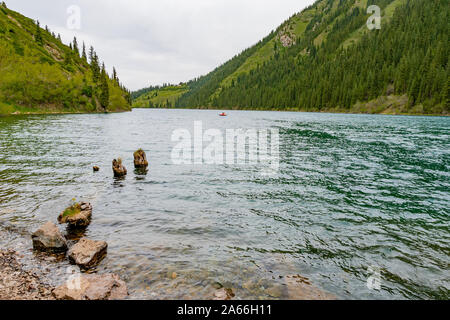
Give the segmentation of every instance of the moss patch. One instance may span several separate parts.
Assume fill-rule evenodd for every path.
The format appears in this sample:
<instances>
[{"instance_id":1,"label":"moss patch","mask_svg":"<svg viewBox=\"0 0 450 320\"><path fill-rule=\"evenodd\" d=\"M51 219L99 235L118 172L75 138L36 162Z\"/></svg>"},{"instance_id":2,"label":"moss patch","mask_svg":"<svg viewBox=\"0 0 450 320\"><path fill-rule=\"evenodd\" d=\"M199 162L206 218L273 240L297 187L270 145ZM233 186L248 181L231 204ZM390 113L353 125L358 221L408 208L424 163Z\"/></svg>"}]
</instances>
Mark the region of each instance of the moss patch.
<instances>
[{"instance_id":1,"label":"moss patch","mask_svg":"<svg viewBox=\"0 0 450 320\"><path fill-rule=\"evenodd\" d=\"M66 209L65 210L62 215L63 219L64 218L68 217L73 216L80 213L81 211L81 205L77 203Z\"/></svg>"}]
</instances>

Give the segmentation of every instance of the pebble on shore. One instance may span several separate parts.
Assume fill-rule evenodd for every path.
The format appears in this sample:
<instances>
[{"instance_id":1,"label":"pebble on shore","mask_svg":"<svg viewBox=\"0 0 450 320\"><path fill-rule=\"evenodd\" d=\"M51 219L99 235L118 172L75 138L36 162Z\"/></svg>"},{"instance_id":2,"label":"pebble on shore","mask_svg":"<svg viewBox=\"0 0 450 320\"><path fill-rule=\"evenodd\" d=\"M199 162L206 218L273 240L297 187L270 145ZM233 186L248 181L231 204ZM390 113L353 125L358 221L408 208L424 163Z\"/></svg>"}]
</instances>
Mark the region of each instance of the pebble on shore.
<instances>
[{"instance_id":1,"label":"pebble on shore","mask_svg":"<svg viewBox=\"0 0 450 320\"><path fill-rule=\"evenodd\" d=\"M28 271L24 270L23 266L19 261L17 252L11 250L9 251L0 251L0 300L54 300L52 294L52 287L42 282L37 275Z\"/></svg>"}]
</instances>

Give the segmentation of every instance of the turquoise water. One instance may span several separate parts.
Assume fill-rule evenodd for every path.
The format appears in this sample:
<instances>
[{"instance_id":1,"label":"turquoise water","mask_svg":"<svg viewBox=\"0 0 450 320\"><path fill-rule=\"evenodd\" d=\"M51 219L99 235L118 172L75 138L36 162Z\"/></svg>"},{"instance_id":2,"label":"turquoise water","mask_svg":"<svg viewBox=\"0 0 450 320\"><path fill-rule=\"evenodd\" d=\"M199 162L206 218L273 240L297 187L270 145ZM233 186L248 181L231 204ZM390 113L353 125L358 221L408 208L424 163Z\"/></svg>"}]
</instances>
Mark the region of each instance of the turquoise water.
<instances>
[{"instance_id":1,"label":"turquoise water","mask_svg":"<svg viewBox=\"0 0 450 320\"><path fill-rule=\"evenodd\" d=\"M115 271L128 282L132 299L210 299L218 283L233 288L239 299L281 299L290 297L284 277L299 274L308 278L312 285L341 299L448 299L450 287L450 119L443 117L418 117L261 112L231 112L227 118L218 117L218 111L176 110L136 110L130 113L91 115L55 115L0 118L0 248L12 247L24 252L30 264L42 257L32 256L30 235L41 223L55 220L72 198L92 202L94 219L85 235L90 238L108 241L108 255L98 268L98 272ZM205 128L229 129L234 128L280 129L280 169L277 176L263 177L258 166L212 165L173 165L171 158L173 131L183 127L193 132L194 121L202 121ZM133 152L140 147L147 151L150 166L147 175L133 171ZM57 284L62 281L67 262L50 262L48 269L48 280ZM113 179L110 161L121 156L130 174L123 180ZM381 269L381 290L372 290L367 287L370 266ZM99 173L92 173L93 164L102 168Z\"/></svg>"}]
</instances>

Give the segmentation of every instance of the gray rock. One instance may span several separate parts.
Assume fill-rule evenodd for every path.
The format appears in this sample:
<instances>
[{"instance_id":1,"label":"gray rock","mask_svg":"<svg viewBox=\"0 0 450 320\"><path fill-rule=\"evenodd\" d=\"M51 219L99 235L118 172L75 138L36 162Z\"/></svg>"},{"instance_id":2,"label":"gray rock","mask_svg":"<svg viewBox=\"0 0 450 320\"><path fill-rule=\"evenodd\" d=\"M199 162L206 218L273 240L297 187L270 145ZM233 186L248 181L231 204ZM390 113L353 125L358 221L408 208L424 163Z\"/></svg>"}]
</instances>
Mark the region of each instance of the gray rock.
<instances>
[{"instance_id":1,"label":"gray rock","mask_svg":"<svg viewBox=\"0 0 450 320\"><path fill-rule=\"evenodd\" d=\"M336 300L336 297L333 295L323 291L311 284L310 280L308 278L298 275L285 276L285 282L287 289L288 296L288 300Z\"/></svg>"},{"instance_id":2,"label":"gray rock","mask_svg":"<svg viewBox=\"0 0 450 320\"><path fill-rule=\"evenodd\" d=\"M53 222L48 222L40 227L37 231L32 234L33 246L34 250L56 253L65 252L67 249L67 244L66 240L61 233L58 228Z\"/></svg>"},{"instance_id":3,"label":"gray rock","mask_svg":"<svg viewBox=\"0 0 450 320\"><path fill-rule=\"evenodd\" d=\"M82 202L82 203L75 206L67 209L59 215L58 220L59 224L67 224L73 228L85 228L90 224L92 216L92 206L90 203L86 203ZM69 209L76 211L75 214L65 215L65 211Z\"/></svg>"},{"instance_id":4,"label":"gray rock","mask_svg":"<svg viewBox=\"0 0 450 320\"><path fill-rule=\"evenodd\" d=\"M221 288L223 289L217 290L214 294L214 300L230 300L235 297L235 295L232 289Z\"/></svg>"},{"instance_id":5,"label":"gray rock","mask_svg":"<svg viewBox=\"0 0 450 320\"><path fill-rule=\"evenodd\" d=\"M56 289L52 292L54 297L58 300L120 300L125 298L128 294L127 286L117 275L113 274L98 275L96 274L83 274L77 279L72 279Z\"/></svg>"},{"instance_id":6,"label":"gray rock","mask_svg":"<svg viewBox=\"0 0 450 320\"><path fill-rule=\"evenodd\" d=\"M69 250L68 254L70 262L80 266L85 269L88 269L97 266L100 262L106 255L107 251L107 243L104 241L96 241L83 238Z\"/></svg>"}]
</instances>

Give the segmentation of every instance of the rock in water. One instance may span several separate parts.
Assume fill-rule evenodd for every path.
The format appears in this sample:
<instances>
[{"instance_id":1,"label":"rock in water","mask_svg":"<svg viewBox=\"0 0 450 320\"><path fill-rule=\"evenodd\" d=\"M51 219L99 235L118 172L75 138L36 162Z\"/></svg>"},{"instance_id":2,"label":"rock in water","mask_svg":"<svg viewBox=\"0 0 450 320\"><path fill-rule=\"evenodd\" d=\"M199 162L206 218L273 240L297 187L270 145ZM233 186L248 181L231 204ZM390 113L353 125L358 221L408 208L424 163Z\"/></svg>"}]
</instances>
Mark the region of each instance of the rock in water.
<instances>
[{"instance_id":1,"label":"rock in water","mask_svg":"<svg viewBox=\"0 0 450 320\"><path fill-rule=\"evenodd\" d=\"M149 163L148 162L146 156L146 154L141 148L134 153L134 162L135 168L139 169L143 169L147 168Z\"/></svg>"},{"instance_id":2,"label":"rock in water","mask_svg":"<svg viewBox=\"0 0 450 320\"><path fill-rule=\"evenodd\" d=\"M127 285L117 275L113 274L98 275L96 274L89 274L85 275L80 275L79 279L72 279L61 286L53 290L53 296L58 300L120 300L125 298L128 294Z\"/></svg>"},{"instance_id":3,"label":"rock in water","mask_svg":"<svg viewBox=\"0 0 450 320\"><path fill-rule=\"evenodd\" d=\"M61 224L67 223L70 227L77 228L85 228L90 224L92 216L92 204L83 202L82 203L73 205L60 214L57 221Z\"/></svg>"},{"instance_id":4,"label":"rock in water","mask_svg":"<svg viewBox=\"0 0 450 320\"><path fill-rule=\"evenodd\" d=\"M61 233L58 228L53 222L48 222L40 227L37 231L32 234L33 246L35 250L56 253L66 252L67 248L67 244L66 240Z\"/></svg>"},{"instance_id":5,"label":"rock in water","mask_svg":"<svg viewBox=\"0 0 450 320\"><path fill-rule=\"evenodd\" d=\"M336 297L317 288L311 284L308 278L303 277L299 275L293 275L285 277L285 283L287 288L288 296L289 294L288 300L336 300Z\"/></svg>"},{"instance_id":6,"label":"rock in water","mask_svg":"<svg viewBox=\"0 0 450 320\"><path fill-rule=\"evenodd\" d=\"M93 169L94 172L97 172L101 169L97 166L94 166Z\"/></svg>"},{"instance_id":7,"label":"rock in water","mask_svg":"<svg viewBox=\"0 0 450 320\"><path fill-rule=\"evenodd\" d=\"M217 290L214 294L214 300L230 300L235 297L235 295L232 289L227 289L223 288L219 290Z\"/></svg>"},{"instance_id":8,"label":"rock in water","mask_svg":"<svg viewBox=\"0 0 450 320\"><path fill-rule=\"evenodd\" d=\"M127 171L126 167L122 164L122 159L120 158L117 159L119 160L114 159L112 165L113 170L115 178L116 177L122 177L126 175L127 175Z\"/></svg>"},{"instance_id":9,"label":"rock in water","mask_svg":"<svg viewBox=\"0 0 450 320\"><path fill-rule=\"evenodd\" d=\"M107 251L107 243L104 241L95 241L84 238L82 238L79 242L70 249L68 253L69 259L72 263L79 265L82 269L88 269L97 266L100 262L106 255Z\"/></svg>"}]
</instances>

